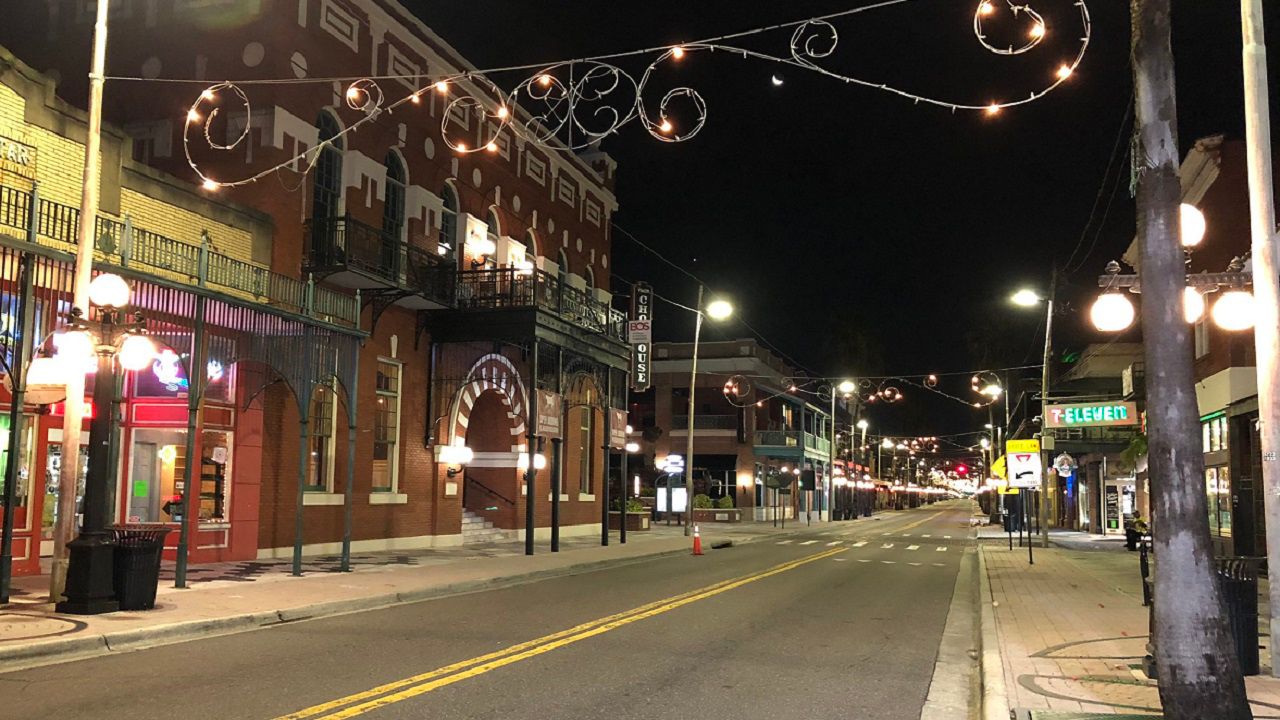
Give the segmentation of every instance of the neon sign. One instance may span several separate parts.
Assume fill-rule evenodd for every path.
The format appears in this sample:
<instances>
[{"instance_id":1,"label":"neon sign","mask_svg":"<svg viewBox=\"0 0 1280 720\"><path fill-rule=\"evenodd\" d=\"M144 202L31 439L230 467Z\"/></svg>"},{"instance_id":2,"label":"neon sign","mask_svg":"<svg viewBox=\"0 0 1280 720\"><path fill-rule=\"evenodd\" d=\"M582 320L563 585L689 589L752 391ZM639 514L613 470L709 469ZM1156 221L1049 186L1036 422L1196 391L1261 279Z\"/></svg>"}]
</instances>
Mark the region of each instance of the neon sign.
<instances>
[{"instance_id":1,"label":"neon sign","mask_svg":"<svg viewBox=\"0 0 1280 720\"><path fill-rule=\"evenodd\" d=\"M1102 426L1136 426L1140 424L1140 419L1135 402L1101 402L1099 403L1081 403L1054 405L1048 405L1046 415L1046 428Z\"/></svg>"}]
</instances>

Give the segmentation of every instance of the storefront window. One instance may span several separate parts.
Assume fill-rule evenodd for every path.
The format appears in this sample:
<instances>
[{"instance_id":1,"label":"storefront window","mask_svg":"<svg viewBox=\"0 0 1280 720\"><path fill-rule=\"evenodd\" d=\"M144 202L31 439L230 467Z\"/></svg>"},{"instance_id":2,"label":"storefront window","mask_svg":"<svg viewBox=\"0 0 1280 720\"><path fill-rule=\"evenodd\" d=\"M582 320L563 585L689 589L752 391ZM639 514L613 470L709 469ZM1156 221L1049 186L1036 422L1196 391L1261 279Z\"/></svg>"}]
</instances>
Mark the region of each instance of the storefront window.
<instances>
[{"instance_id":1,"label":"storefront window","mask_svg":"<svg viewBox=\"0 0 1280 720\"><path fill-rule=\"evenodd\" d=\"M17 478L14 490L14 507L21 509L29 507L30 503L29 498L31 490L30 470L34 460L34 430L35 420L34 416L26 415L23 420L21 446L17 471ZM6 413L0 416L0 501L2 501L10 453L10 416ZM20 521L16 523L20 526L24 523Z\"/></svg>"},{"instance_id":2,"label":"storefront window","mask_svg":"<svg viewBox=\"0 0 1280 720\"><path fill-rule=\"evenodd\" d=\"M1230 485L1228 468L1223 466L1206 468L1205 473L1209 524L1211 535L1226 537L1230 537L1232 527Z\"/></svg>"},{"instance_id":3,"label":"storefront window","mask_svg":"<svg viewBox=\"0 0 1280 720\"><path fill-rule=\"evenodd\" d=\"M186 431L182 429L154 428L137 428L132 431L129 472L125 480L125 491L127 495L126 521L133 523L168 522L178 521L182 505L182 484L186 463Z\"/></svg>"},{"instance_id":4,"label":"storefront window","mask_svg":"<svg viewBox=\"0 0 1280 720\"><path fill-rule=\"evenodd\" d=\"M220 522L228 520L228 507L231 472L232 434L228 432L216 431L207 431L202 434L202 461L200 469L200 520L205 521Z\"/></svg>"},{"instance_id":5,"label":"storefront window","mask_svg":"<svg viewBox=\"0 0 1280 720\"><path fill-rule=\"evenodd\" d=\"M206 364L206 385L204 391L204 399L214 402L229 404L234 401L234 366L226 365L222 359L210 357Z\"/></svg>"},{"instance_id":6,"label":"storefront window","mask_svg":"<svg viewBox=\"0 0 1280 720\"><path fill-rule=\"evenodd\" d=\"M1207 453L1220 451L1228 449L1228 440L1227 417L1219 416L1202 422L1202 432L1203 452Z\"/></svg>"},{"instance_id":7,"label":"storefront window","mask_svg":"<svg viewBox=\"0 0 1280 720\"><path fill-rule=\"evenodd\" d=\"M376 381L376 400L372 478L372 490L376 492L395 492L397 484L398 459L396 450L399 432L398 416L400 408L400 383L401 365L395 361L379 360Z\"/></svg>"},{"instance_id":8,"label":"storefront window","mask_svg":"<svg viewBox=\"0 0 1280 720\"><path fill-rule=\"evenodd\" d=\"M45 479L45 493L42 516L42 538L47 540L53 538L53 529L57 522L59 489L59 477L61 466L61 430L50 431L51 442L47 445L44 473ZM86 484L88 469L87 456L89 447L82 442L80 455L81 461L75 504L77 519L75 526L79 526L79 517L82 511L83 494ZM87 440L87 433L83 433L83 440Z\"/></svg>"}]
</instances>

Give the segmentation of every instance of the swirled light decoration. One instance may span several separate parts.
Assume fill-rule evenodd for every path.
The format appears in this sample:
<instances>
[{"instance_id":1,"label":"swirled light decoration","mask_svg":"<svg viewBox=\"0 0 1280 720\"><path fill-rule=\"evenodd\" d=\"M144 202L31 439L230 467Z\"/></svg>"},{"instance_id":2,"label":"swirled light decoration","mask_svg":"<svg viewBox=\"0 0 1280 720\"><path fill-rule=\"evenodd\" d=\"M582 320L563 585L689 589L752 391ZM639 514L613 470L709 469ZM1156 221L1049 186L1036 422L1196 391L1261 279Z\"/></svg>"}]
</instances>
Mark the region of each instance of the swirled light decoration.
<instances>
[{"instance_id":1,"label":"swirled light decoration","mask_svg":"<svg viewBox=\"0 0 1280 720\"><path fill-rule=\"evenodd\" d=\"M420 105L423 94L433 90L450 98L441 122L442 138L455 153L496 152L498 136L506 130L523 140L550 151L574 151L586 148L638 121L655 140L673 143L692 139L704 128L708 115L706 101L696 89L684 85L667 90L656 102L645 99L656 71L666 63L683 62L693 53L720 52L806 70L843 82L949 110L993 113L1039 100L1068 80L1083 60L1092 36L1091 17L1085 0L1072 2L1079 12L1082 34L1075 56L1057 67L1050 82L1020 99L991 102L961 102L923 95L839 72L821 63L837 51L840 35L831 20L907 2L911 0L887 0L813 18L767 26L698 41L551 63L466 71L438 77L396 101L388 103L377 80L421 81L417 76L392 75L372 77L227 81L208 86L190 108L182 137L186 159L207 190L244 185L281 170L302 167L309 172L323 149L385 114L390 114L405 104ZM191 155L190 142L193 129L199 128L210 150L231 151L251 133L252 112L242 85L351 81L344 94L346 105L365 114L330 139L260 172L237 180L217 180L205 173ZM973 30L980 45L989 52L1004 56L1023 54L1040 45L1049 32L1042 16L1027 3L1017 5L1011 0L979 0L974 13ZM1015 18L1029 18L1028 38L1019 46L999 47L988 41L983 23L1001 1ZM244 126L236 138L225 143L214 142L210 128L219 111L216 106L207 114L200 111L228 92L244 107ZM464 107L483 116L486 135L473 145L450 137L450 112ZM732 44L745 38L785 29L792 30L787 54L773 54ZM637 78L615 63L627 57L655 57ZM514 72L530 73L504 93L489 76ZM675 109L682 108L687 122L681 125ZM149 81L144 78L111 77L115 80Z\"/></svg>"}]
</instances>

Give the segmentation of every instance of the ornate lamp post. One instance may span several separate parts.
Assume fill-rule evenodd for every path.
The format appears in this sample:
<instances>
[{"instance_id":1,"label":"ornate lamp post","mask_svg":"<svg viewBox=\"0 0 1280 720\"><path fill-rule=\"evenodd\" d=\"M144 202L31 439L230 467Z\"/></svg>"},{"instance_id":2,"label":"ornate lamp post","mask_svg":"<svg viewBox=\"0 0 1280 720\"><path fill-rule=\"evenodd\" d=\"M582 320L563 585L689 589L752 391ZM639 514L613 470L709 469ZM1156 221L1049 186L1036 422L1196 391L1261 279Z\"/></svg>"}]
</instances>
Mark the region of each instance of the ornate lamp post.
<instances>
[{"instance_id":1,"label":"ornate lamp post","mask_svg":"<svg viewBox=\"0 0 1280 720\"><path fill-rule=\"evenodd\" d=\"M123 370L139 370L149 366L155 356L154 343L143 334L144 324L141 313L135 313L131 319L125 319L124 309L129 302L129 286L118 275L102 274L93 280L88 289L90 303L98 309L97 320L86 319L79 308L72 308L67 331L55 338L59 358L64 362L66 373L84 373L87 363L97 358L93 395L94 412L90 425L88 461L89 465L83 502L83 520L80 534L68 546L70 555L64 601L57 603L57 612L73 614L98 614L119 609L113 590L113 542L106 526L111 516L111 484L114 477L111 448L116 414L113 409L117 376ZM66 438L63 442L75 442L75 438Z\"/></svg>"}]
</instances>

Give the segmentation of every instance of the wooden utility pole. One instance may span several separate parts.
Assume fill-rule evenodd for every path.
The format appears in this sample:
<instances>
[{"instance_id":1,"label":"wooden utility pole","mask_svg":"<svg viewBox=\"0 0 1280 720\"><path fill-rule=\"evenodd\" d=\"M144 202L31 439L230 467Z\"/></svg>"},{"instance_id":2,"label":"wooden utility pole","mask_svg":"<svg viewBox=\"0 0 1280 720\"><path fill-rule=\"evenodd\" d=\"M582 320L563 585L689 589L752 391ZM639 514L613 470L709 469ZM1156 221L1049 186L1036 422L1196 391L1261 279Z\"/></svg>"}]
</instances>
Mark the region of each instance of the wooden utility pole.
<instances>
[{"instance_id":1,"label":"wooden utility pole","mask_svg":"<svg viewBox=\"0 0 1280 720\"><path fill-rule=\"evenodd\" d=\"M1131 34L1136 126L1140 135L1135 157L1138 163L1137 227L1142 259L1142 324L1148 382L1149 475L1151 479L1155 557L1154 653L1164 717L1173 720L1242 720L1252 717L1215 573L1207 521L1207 505L1188 323L1183 319L1184 257L1179 238L1179 151L1176 133L1175 78L1171 48L1170 0L1131 0Z\"/></svg>"},{"instance_id":2,"label":"wooden utility pole","mask_svg":"<svg viewBox=\"0 0 1280 720\"><path fill-rule=\"evenodd\" d=\"M1251 249L1255 303L1257 315L1254 332L1259 408L1259 426L1265 521L1268 556L1280 557L1280 465L1277 455L1280 449L1280 297L1277 237L1272 168L1265 38L1263 24L1262 0L1241 0L1247 161L1251 215ZM1278 581L1271 591L1270 613L1273 626L1280 627L1280 585ZM1280 676L1280 650L1272 645L1272 676Z\"/></svg>"}]
</instances>

